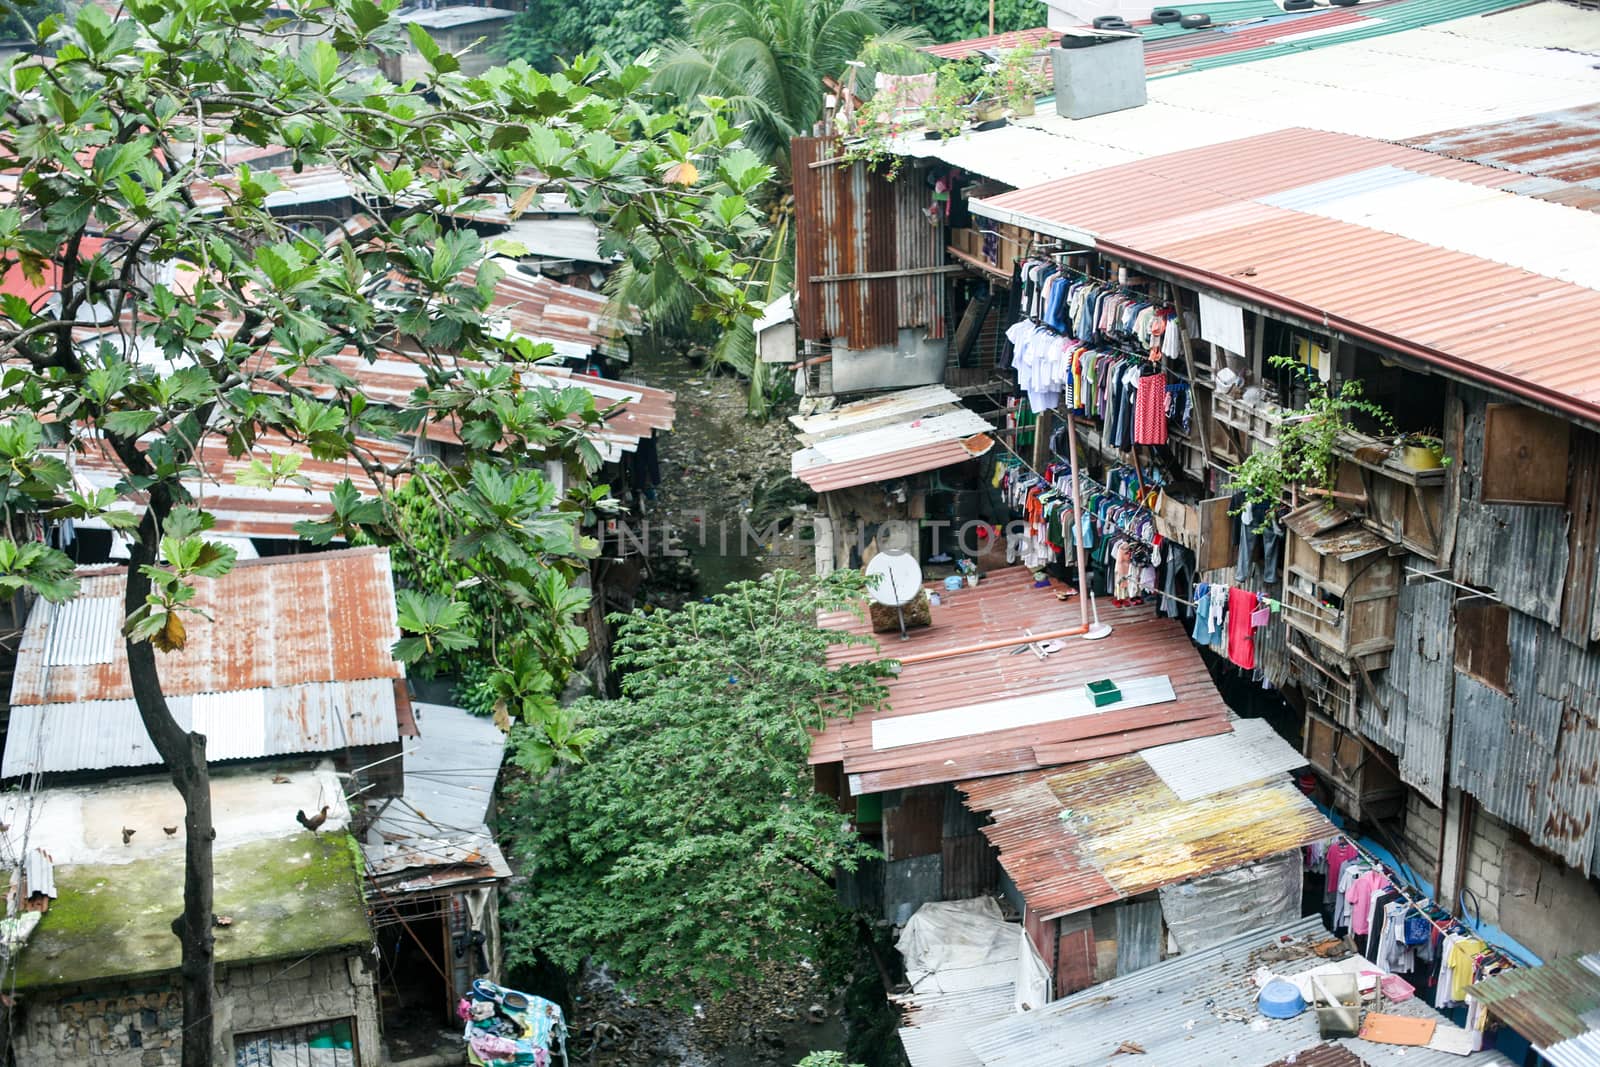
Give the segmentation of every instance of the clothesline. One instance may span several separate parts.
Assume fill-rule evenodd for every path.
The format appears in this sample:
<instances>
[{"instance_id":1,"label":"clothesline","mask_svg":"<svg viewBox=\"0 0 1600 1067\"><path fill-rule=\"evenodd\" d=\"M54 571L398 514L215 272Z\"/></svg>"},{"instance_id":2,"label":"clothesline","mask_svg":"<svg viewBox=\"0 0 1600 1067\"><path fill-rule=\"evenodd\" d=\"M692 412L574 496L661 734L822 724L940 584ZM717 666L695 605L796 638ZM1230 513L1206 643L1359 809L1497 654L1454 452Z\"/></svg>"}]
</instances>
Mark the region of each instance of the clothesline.
<instances>
[{"instance_id":1,"label":"clothesline","mask_svg":"<svg viewBox=\"0 0 1600 1067\"><path fill-rule=\"evenodd\" d=\"M1414 890L1400 877L1380 857L1346 834L1340 834L1341 839L1356 851L1364 860L1387 876L1394 891L1441 936L1464 932L1482 940L1480 933L1454 917L1441 921L1435 918L1421 902L1426 901L1439 908L1437 903L1419 893L1413 896ZM1509 967L1521 966L1517 961L1490 945L1488 951Z\"/></svg>"},{"instance_id":2,"label":"clothesline","mask_svg":"<svg viewBox=\"0 0 1600 1067\"><path fill-rule=\"evenodd\" d=\"M1281 611L1301 614L1320 621L1327 621L1311 611L1293 606L1261 593L1255 594L1270 605L1276 605L1277 609ZM1173 594L1157 593L1159 597L1183 604L1191 608L1198 608L1196 602Z\"/></svg>"}]
</instances>

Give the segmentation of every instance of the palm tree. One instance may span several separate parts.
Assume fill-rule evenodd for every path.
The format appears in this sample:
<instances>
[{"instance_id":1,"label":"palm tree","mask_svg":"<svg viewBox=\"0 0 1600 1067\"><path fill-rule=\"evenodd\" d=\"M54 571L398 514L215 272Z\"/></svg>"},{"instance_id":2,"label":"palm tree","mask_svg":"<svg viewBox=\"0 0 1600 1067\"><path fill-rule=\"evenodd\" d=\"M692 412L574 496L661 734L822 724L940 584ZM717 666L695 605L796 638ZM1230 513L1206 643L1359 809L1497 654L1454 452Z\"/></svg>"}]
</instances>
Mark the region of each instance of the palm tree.
<instances>
[{"instance_id":1,"label":"palm tree","mask_svg":"<svg viewBox=\"0 0 1600 1067\"><path fill-rule=\"evenodd\" d=\"M794 258L789 138L809 133L822 114L825 78L842 79L870 40L889 46L915 47L928 42L922 30L891 27L895 5L889 0L688 0L685 11L689 37L666 46L650 83L657 91L692 106L703 97L721 97L744 128L744 143L775 168L777 179L770 185L770 235L759 248L742 250L756 259L746 294L756 304L780 297L793 283ZM766 415L772 378L755 358L753 330L743 321L713 340L712 360L751 379L750 413ZM642 308L661 330L689 329L687 310L693 301L668 289L644 293L626 267L615 274L613 294Z\"/></svg>"}]
</instances>

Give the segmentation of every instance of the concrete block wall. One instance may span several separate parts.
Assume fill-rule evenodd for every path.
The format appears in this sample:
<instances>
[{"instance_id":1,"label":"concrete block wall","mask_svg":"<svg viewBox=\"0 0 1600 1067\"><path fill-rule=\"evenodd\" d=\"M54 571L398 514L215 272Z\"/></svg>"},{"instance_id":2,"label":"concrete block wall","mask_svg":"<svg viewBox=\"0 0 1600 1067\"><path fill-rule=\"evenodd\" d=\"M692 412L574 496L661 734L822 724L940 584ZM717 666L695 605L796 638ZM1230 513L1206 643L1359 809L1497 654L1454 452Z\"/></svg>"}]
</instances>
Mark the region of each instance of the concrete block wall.
<instances>
[{"instance_id":1,"label":"concrete block wall","mask_svg":"<svg viewBox=\"0 0 1600 1067\"><path fill-rule=\"evenodd\" d=\"M1464 887L1471 893L1464 902L1463 910L1476 913L1482 921L1498 925L1501 921L1502 864L1510 839L1510 831L1507 825L1480 809L1474 819L1463 881Z\"/></svg>"},{"instance_id":2,"label":"concrete block wall","mask_svg":"<svg viewBox=\"0 0 1600 1067\"><path fill-rule=\"evenodd\" d=\"M22 995L22 1016L15 1037L16 1067L66 1067L90 1062L107 1067L179 1067L182 1005L177 986L169 983L76 987ZM219 1062L233 1063L233 1035L354 1016L361 1063L374 1066L380 1059L376 988L370 959L357 951L331 952L303 961L253 964L219 968L216 1035Z\"/></svg>"},{"instance_id":3,"label":"concrete block wall","mask_svg":"<svg viewBox=\"0 0 1600 1067\"><path fill-rule=\"evenodd\" d=\"M1444 814L1442 809L1433 806L1416 791L1408 791L1403 836L1406 851L1405 860L1419 877L1427 881L1437 889L1439 885L1439 848Z\"/></svg>"}]
</instances>

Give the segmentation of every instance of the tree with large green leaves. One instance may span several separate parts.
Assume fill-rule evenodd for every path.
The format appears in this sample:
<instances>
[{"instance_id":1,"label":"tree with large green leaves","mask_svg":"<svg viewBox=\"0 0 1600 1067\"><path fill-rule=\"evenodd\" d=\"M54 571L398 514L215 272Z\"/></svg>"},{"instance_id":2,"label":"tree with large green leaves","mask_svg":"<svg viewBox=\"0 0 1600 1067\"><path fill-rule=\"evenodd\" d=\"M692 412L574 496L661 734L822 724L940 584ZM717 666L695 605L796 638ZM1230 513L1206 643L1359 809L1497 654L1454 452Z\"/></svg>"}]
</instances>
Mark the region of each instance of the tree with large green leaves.
<instances>
[{"instance_id":1,"label":"tree with large green leaves","mask_svg":"<svg viewBox=\"0 0 1600 1067\"><path fill-rule=\"evenodd\" d=\"M859 574L844 571L818 580L780 571L675 611L639 612L620 618L615 660L625 672L622 699L578 705L595 735L584 763L520 781L509 792L503 818L528 875L502 911L511 959L530 962L537 952L573 971L591 956L641 995L674 999L724 992L759 978L764 966L818 958L843 918L830 882L836 868L851 869L870 853L831 799L816 793L807 761L809 733L831 715L849 715L882 700L889 665L868 655L829 667L828 650L871 640L818 626L818 614L862 605L864 582Z\"/></svg>"},{"instance_id":2,"label":"tree with large green leaves","mask_svg":"<svg viewBox=\"0 0 1600 1067\"><path fill-rule=\"evenodd\" d=\"M587 480L600 461L590 436L602 418L586 390L525 388L520 368L548 355L546 347L503 334L491 311L504 253L449 220L493 196L529 211L545 191L561 192L621 239L637 271L673 275L707 319L741 314L744 268L729 251L755 223L746 207L770 173L724 118L659 114L638 96L648 72L580 60L554 76L514 63L471 78L422 31L393 24L394 0L172 0L127 0L116 19L94 4L39 24L35 52L7 63L0 81L0 167L9 194L0 209L0 514L0 588L64 600L76 587L68 560L36 539L39 521L92 518L130 536L125 635L132 688L141 719L185 804L184 912L172 925L181 943L184 1065L213 1064L212 824L205 738L180 726L161 691L161 657L207 621L192 609L196 582L225 576L234 559L205 504L217 446L246 462L240 480L262 488L294 484L302 454L362 471L298 529L313 542L397 536L386 496L409 481L453 517L449 552L500 592L501 611L534 616L527 641L501 650L501 697L521 723L519 752L535 768L574 754L584 735L553 697L578 642L570 626L587 599L573 584L595 546L582 527L596 500ZM362 211L324 234L327 221L268 209L283 182L272 173L223 163L225 145L242 143L288 150L295 164L336 170ZM404 658L459 644L464 612L449 594L417 593L401 604ZM374 404L363 389L359 365L383 357L415 366L419 385L402 404ZM424 84L393 86L374 73L381 55L415 48L432 69ZM394 446L444 424L463 445L451 465ZM68 469L72 456L94 450L116 465L115 484L87 491ZM574 476L564 496L541 473L548 461L564 462Z\"/></svg>"},{"instance_id":3,"label":"tree with large green leaves","mask_svg":"<svg viewBox=\"0 0 1600 1067\"><path fill-rule=\"evenodd\" d=\"M687 107L726 109L744 129L745 141L780 177L760 204L768 219L763 236L743 249L754 265L745 294L750 303L764 304L789 292L794 282L793 205L789 191L789 139L808 134L822 115L827 77L842 80L871 41L886 49L915 47L929 40L920 30L895 27L890 0L688 0L685 9L687 36L666 46L651 81L652 87ZM692 297L669 277L643 275L625 266L613 276L612 290L622 302L642 308L656 328L670 333L691 331ZM751 319L741 319L712 339L712 360L751 379L750 408L753 414L765 414L771 389L770 368L757 361Z\"/></svg>"}]
</instances>

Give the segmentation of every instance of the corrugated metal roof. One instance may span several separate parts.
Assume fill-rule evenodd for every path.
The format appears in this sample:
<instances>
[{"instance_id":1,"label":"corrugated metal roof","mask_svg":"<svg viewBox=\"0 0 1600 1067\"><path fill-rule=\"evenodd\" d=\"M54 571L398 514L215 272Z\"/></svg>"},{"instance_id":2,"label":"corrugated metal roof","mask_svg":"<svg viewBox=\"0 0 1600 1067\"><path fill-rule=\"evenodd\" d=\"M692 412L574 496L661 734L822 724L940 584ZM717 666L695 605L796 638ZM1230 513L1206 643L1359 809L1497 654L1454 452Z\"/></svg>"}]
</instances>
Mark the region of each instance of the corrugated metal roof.
<instances>
[{"instance_id":1,"label":"corrugated metal roof","mask_svg":"<svg viewBox=\"0 0 1600 1067\"><path fill-rule=\"evenodd\" d=\"M606 263L611 257L603 256L599 250L600 236L599 229L593 221L579 217L521 219L507 222L507 230L500 237L521 244L531 256L595 264Z\"/></svg>"},{"instance_id":2,"label":"corrugated metal roof","mask_svg":"<svg viewBox=\"0 0 1600 1067\"><path fill-rule=\"evenodd\" d=\"M388 551L365 548L243 562L221 579L198 579L192 606L205 614L188 618L188 646L159 657L163 688L179 721L207 733L213 759L240 758L384 743L398 739L393 681L405 673L389 652L399 635ZM51 664L65 657L53 649L56 607L40 600L30 613L20 645L11 695L12 713L4 760L3 774L144 765L159 762L134 708L124 646L117 640L110 661ZM127 573L120 568L85 575L79 599L120 601ZM121 627L121 609L114 611L72 611L76 620L94 619L114 633ZM83 633L89 646L104 649L103 633Z\"/></svg>"},{"instance_id":3,"label":"corrugated metal roof","mask_svg":"<svg viewBox=\"0 0 1600 1067\"><path fill-rule=\"evenodd\" d=\"M1009 51L1026 44L1036 45L1045 41L1054 44L1060 39L1060 33L1045 27L1011 31L923 47L921 51L944 59L959 59L987 51Z\"/></svg>"},{"instance_id":4,"label":"corrugated metal roof","mask_svg":"<svg viewBox=\"0 0 1600 1067\"><path fill-rule=\"evenodd\" d=\"M1335 835L1334 826L1288 781L1239 785L1190 802L1178 798L1138 753L1058 768L957 783L970 809L987 813L993 821L981 831L999 848L1001 864L1017 886L1030 910L1044 919L1070 914L1217 871L1231 869Z\"/></svg>"},{"instance_id":5,"label":"corrugated metal roof","mask_svg":"<svg viewBox=\"0 0 1600 1067\"><path fill-rule=\"evenodd\" d=\"M901 1025L898 1032L911 1067L982 1067L982 1062L966 1043L965 1038L976 1027L1003 1019L1011 1014L1016 996L1014 983L1009 982L996 986L952 993L935 992L891 995L891 1000L902 1010Z\"/></svg>"},{"instance_id":6,"label":"corrugated metal roof","mask_svg":"<svg viewBox=\"0 0 1600 1067\"><path fill-rule=\"evenodd\" d=\"M1321 1044L1309 1049L1301 1050L1271 1064L1266 1067L1367 1067L1364 1061L1347 1048L1333 1044Z\"/></svg>"},{"instance_id":7,"label":"corrugated metal roof","mask_svg":"<svg viewBox=\"0 0 1600 1067\"><path fill-rule=\"evenodd\" d=\"M1408 0L1367 18L1374 6L1363 3L1353 16L1315 12L1316 19L1360 17L1365 24L1347 34L1319 36L1283 46L1195 60L1181 76L1151 79L1145 106L1079 120L1064 119L1048 108L1003 128L942 142L923 139L919 131L894 143L897 151L914 156L958 154L964 168L1018 188L1171 152L1230 141L1295 126L1394 140L1593 104L1600 82L1592 54L1600 50L1600 20L1569 5L1547 2L1477 18L1483 7L1454 0ZM1244 0L1265 15L1271 0ZM1405 23L1395 22L1396 8L1412 12ZM1157 42L1149 42L1146 59L1157 58ZM1251 17L1244 8L1223 17ZM1406 31L1377 37L1386 28ZM1492 8L1511 6L1492 0Z\"/></svg>"},{"instance_id":8,"label":"corrugated metal roof","mask_svg":"<svg viewBox=\"0 0 1600 1067\"><path fill-rule=\"evenodd\" d=\"M269 539L299 539L293 527L297 522L325 519L331 512L330 492L348 477L360 495L370 499L380 495L377 488L356 460L326 461L314 457L304 445L291 443L278 435L268 434L258 438L250 452L237 458L229 454L225 440L208 436L195 459L200 473L184 482L192 497L214 517L216 534ZM89 489L110 487L126 477L122 465L105 450L93 448L81 454L73 454L66 458L76 477ZM238 484L239 475L249 470L252 459L268 462L273 454L295 454L302 460L295 474L307 481L304 485L287 483L268 488ZM408 446L372 438L358 438L358 447L385 465L402 463L411 456ZM90 519L82 524L91 528L102 524Z\"/></svg>"},{"instance_id":9,"label":"corrugated metal roof","mask_svg":"<svg viewBox=\"0 0 1600 1067\"><path fill-rule=\"evenodd\" d=\"M266 195L265 206L270 209L304 205L344 199L353 195L353 190L348 180L336 165L306 167L298 173L291 167L256 168L258 173L270 174L284 187ZM232 179L223 179L213 183L197 183L191 188L197 206L201 211L219 211L228 205L237 194L237 182Z\"/></svg>"},{"instance_id":10,"label":"corrugated metal roof","mask_svg":"<svg viewBox=\"0 0 1600 1067\"><path fill-rule=\"evenodd\" d=\"M415 703L420 736L406 744L404 794L385 806L371 825L364 848L370 876L403 890L510 877L511 871L485 824L504 752L505 737L491 720L450 706Z\"/></svg>"},{"instance_id":11,"label":"corrugated metal roof","mask_svg":"<svg viewBox=\"0 0 1600 1067\"><path fill-rule=\"evenodd\" d=\"M1305 757L1280 737L1268 722L1262 719L1234 719L1230 733L1142 749L1139 754L1180 800L1191 801L1225 790L1267 779L1305 765Z\"/></svg>"},{"instance_id":12,"label":"corrugated metal roof","mask_svg":"<svg viewBox=\"0 0 1600 1067\"><path fill-rule=\"evenodd\" d=\"M1180 152L973 203L975 213L1028 221L1029 227L1070 237L1193 280L1392 347L1525 396L1600 420L1600 389L1584 356L1573 352L1560 323L1600 315L1600 292L1553 276L1573 273L1564 235L1600 225L1596 216L1499 193L1510 174L1380 142L1309 130L1288 130L1223 145ZM1452 189L1477 190L1440 213L1470 231L1480 217L1518 217L1521 229L1499 255L1509 266L1401 234L1437 232L1439 215L1409 222L1399 217L1416 208L1412 200L1385 207L1364 225L1270 204L1272 197L1305 187L1308 173L1323 181L1387 166L1450 181ZM1528 271L1536 263L1553 273L1546 277ZM1520 338L1516 347L1499 343L1509 333Z\"/></svg>"},{"instance_id":13,"label":"corrugated metal roof","mask_svg":"<svg viewBox=\"0 0 1600 1067\"><path fill-rule=\"evenodd\" d=\"M1533 181L1511 187L1527 195L1593 211L1600 210L1600 102L1591 104L1446 130L1406 140L1408 144L1424 150L1529 175Z\"/></svg>"},{"instance_id":14,"label":"corrugated metal roof","mask_svg":"<svg viewBox=\"0 0 1600 1067\"><path fill-rule=\"evenodd\" d=\"M168 697L168 705L179 727L206 735L208 760L217 761L339 750L347 747L385 744L399 740L392 678L289 684L270 689L231 690ZM150 766L163 762L143 726L135 701L126 698L13 707L0 776L8 778L37 771L53 772Z\"/></svg>"},{"instance_id":15,"label":"corrugated metal roof","mask_svg":"<svg viewBox=\"0 0 1600 1067\"><path fill-rule=\"evenodd\" d=\"M488 22L502 21L516 16L516 12L500 8L470 4L463 4L454 6L419 9L394 15L393 21L403 23L414 23L429 29L443 29Z\"/></svg>"},{"instance_id":16,"label":"corrugated metal roof","mask_svg":"<svg viewBox=\"0 0 1600 1067\"><path fill-rule=\"evenodd\" d=\"M1539 967L1514 968L1477 982L1471 990L1494 1015L1529 1040L1543 1053L1561 1043L1583 1038L1600 1043L1600 952L1586 955L1559 957ZM1563 1051L1575 1054L1583 1048L1583 1040Z\"/></svg>"},{"instance_id":17,"label":"corrugated metal roof","mask_svg":"<svg viewBox=\"0 0 1600 1067\"><path fill-rule=\"evenodd\" d=\"M1290 1020L1270 1020L1256 1014L1253 974L1262 965L1281 975L1293 975L1324 962L1312 949L1331 938L1315 915L1278 930L1256 931L1201 951L1187 953L968 1034L967 1043L989 1067L1099 1067L1123 1059L1115 1053L1122 1042L1136 1042L1145 1053L1126 1058L1140 1067L1264 1067L1294 1055L1296 1063L1341 1063L1337 1058L1302 1061L1302 1054L1322 1046L1314 1013L1306 1012ZM1331 1042L1373 1067L1508 1067L1511 1062L1497 1052L1484 1052L1462 1057L1417 1047L1386 1046L1353 1038ZM1385 1009L1403 1015L1438 1018L1420 997ZM1220 1016L1227 1010L1244 1016L1249 1022L1237 1022Z\"/></svg>"},{"instance_id":18,"label":"corrugated metal roof","mask_svg":"<svg viewBox=\"0 0 1600 1067\"><path fill-rule=\"evenodd\" d=\"M994 428L981 416L971 410L950 405L947 410L938 410L894 424L826 437L791 455L791 472L812 488L821 491L866 484L944 467L983 455L993 447L993 439L986 434Z\"/></svg>"},{"instance_id":19,"label":"corrugated metal roof","mask_svg":"<svg viewBox=\"0 0 1600 1067\"><path fill-rule=\"evenodd\" d=\"M1156 616L1151 605L1120 608L1104 602L1099 616L1114 627L1111 637L1091 643L1067 637L1062 650L1041 659L1029 654L1011 655L1011 647L906 664L889 684L886 706L830 725L813 737L811 763L842 762L853 793L951 781L1127 753L1143 747L1229 731L1228 712L1198 652L1178 622ZM930 627L912 630L908 640L884 639L881 648L857 646L832 650L829 662L843 663L873 656L920 656L1014 637L1021 646L1024 628L1041 635L1078 626L1082 612L1076 601L1057 601L1058 586L1037 590L1027 568L1013 567L990 572L977 587L942 593ZM1135 709L1111 708L1100 714L950 740L878 750L873 746L873 724L886 718L1066 691L1078 691L1091 680L1164 674L1172 684L1177 701ZM870 634L870 625L847 611L822 617L823 626Z\"/></svg>"},{"instance_id":20,"label":"corrugated metal roof","mask_svg":"<svg viewBox=\"0 0 1600 1067\"><path fill-rule=\"evenodd\" d=\"M941 385L931 385L888 393L844 404L835 408L809 415L792 415L788 421L799 431L797 435L802 444L809 445L824 439L898 423L932 412L955 410L961 401L958 395Z\"/></svg>"}]
</instances>

